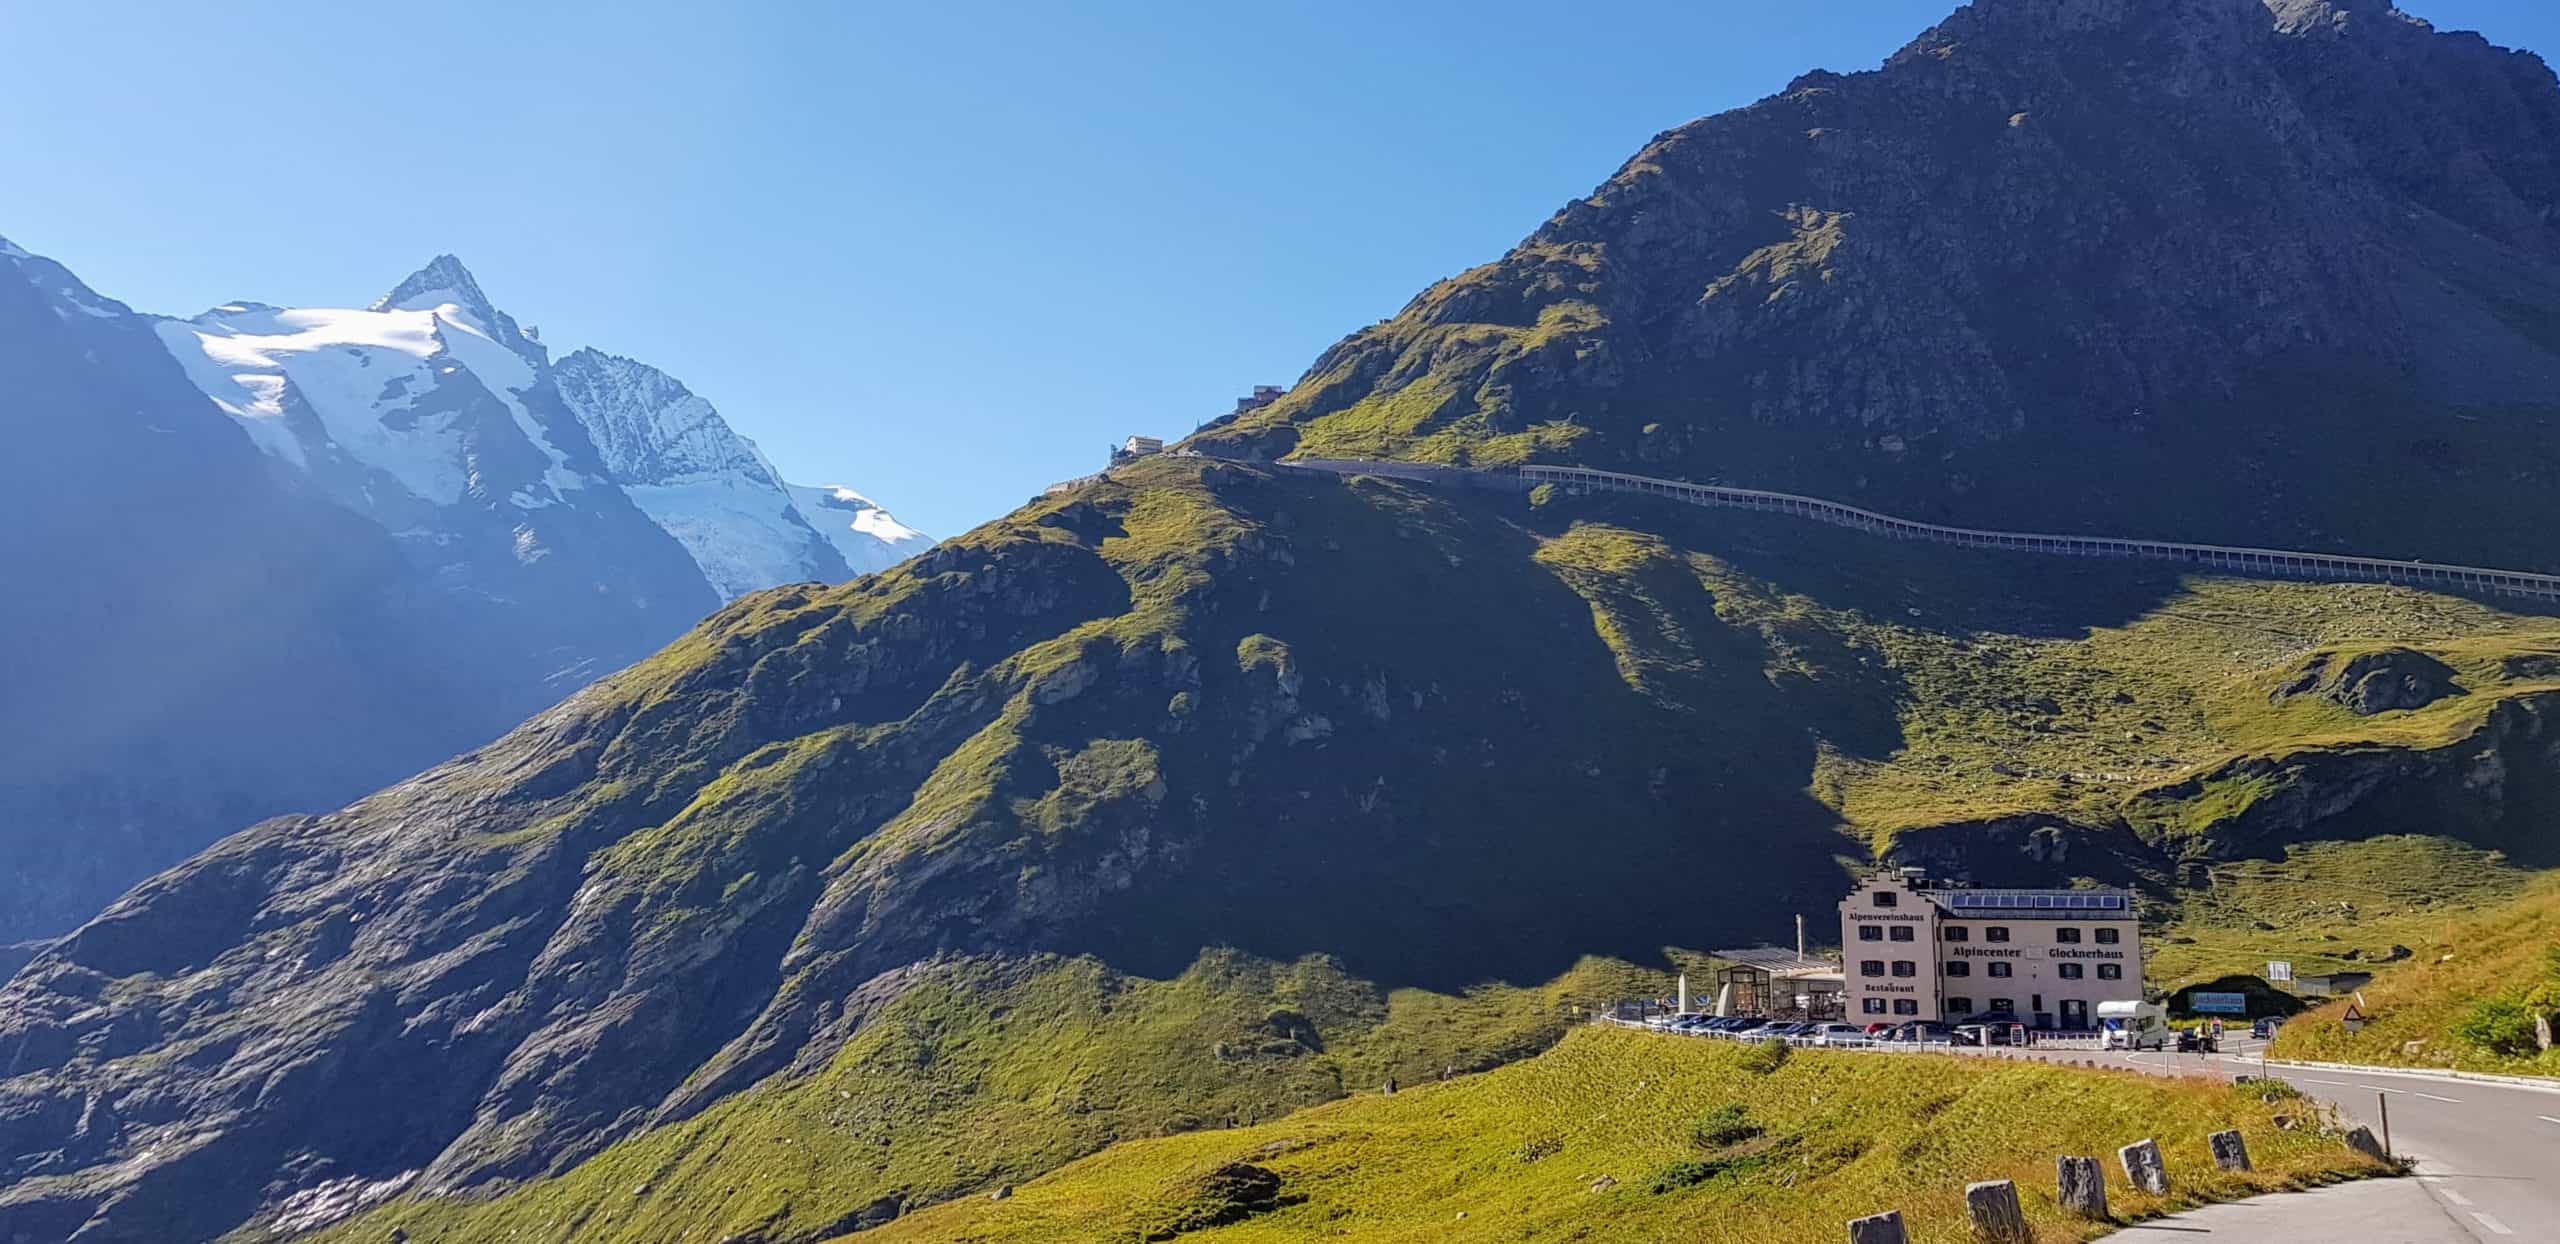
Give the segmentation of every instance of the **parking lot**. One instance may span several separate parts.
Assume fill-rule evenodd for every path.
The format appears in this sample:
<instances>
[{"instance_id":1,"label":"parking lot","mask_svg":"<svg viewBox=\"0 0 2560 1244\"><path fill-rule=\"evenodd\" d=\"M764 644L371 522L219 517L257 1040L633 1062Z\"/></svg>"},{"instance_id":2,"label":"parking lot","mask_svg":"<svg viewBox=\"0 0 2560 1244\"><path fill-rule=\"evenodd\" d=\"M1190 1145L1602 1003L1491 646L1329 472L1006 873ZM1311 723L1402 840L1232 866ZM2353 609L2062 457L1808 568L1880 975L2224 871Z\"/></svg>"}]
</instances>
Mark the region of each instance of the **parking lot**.
<instances>
[{"instance_id":1,"label":"parking lot","mask_svg":"<svg viewBox=\"0 0 2560 1244\"><path fill-rule=\"evenodd\" d=\"M1800 1047L1913 1050L2036 1048L2062 1050L2098 1050L2104 1047L2099 1033L2039 1031L2017 1024L1947 1024L1931 1021L1861 1024L1841 1020L1825 1021L1664 1014L1637 1020L1618 1019L1611 1022L1672 1035L1758 1044L1777 1042Z\"/></svg>"}]
</instances>

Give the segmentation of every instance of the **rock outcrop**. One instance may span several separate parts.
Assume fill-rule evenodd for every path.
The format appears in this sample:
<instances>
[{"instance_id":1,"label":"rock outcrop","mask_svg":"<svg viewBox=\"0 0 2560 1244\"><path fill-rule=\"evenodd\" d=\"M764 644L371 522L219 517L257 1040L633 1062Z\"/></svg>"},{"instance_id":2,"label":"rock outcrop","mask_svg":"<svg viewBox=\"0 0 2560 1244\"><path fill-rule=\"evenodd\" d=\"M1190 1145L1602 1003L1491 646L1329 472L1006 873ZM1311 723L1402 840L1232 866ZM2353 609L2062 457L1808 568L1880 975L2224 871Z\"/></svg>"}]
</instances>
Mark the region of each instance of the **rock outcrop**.
<instances>
[{"instance_id":1,"label":"rock outcrop","mask_svg":"<svg viewBox=\"0 0 2560 1244\"><path fill-rule=\"evenodd\" d=\"M2324 651L2307 658L2295 676L2279 687L2272 697L2277 704L2299 696L2315 696L2337 704L2361 716L2423 707L2447 696L2461 693L2454 669L2434 657L2398 646L2347 655Z\"/></svg>"}]
</instances>

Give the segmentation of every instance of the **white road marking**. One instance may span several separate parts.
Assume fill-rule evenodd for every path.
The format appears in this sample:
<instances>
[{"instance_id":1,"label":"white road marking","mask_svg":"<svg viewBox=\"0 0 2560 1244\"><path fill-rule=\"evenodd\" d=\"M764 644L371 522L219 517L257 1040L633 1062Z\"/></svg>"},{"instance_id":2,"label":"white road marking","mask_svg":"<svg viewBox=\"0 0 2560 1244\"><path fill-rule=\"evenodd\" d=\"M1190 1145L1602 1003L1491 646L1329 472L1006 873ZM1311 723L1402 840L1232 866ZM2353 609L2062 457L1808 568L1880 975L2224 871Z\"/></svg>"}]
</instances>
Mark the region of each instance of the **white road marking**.
<instances>
[{"instance_id":1,"label":"white road marking","mask_svg":"<svg viewBox=\"0 0 2560 1244\"><path fill-rule=\"evenodd\" d=\"M2471 1216L2493 1234L2501 1236L2511 1236L2515 1232L2489 1213L2473 1211Z\"/></svg>"},{"instance_id":2,"label":"white road marking","mask_svg":"<svg viewBox=\"0 0 2560 1244\"><path fill-rule=\"evenodd\" d=\"M2543 1121L2556 1124L2560 1124L2560 1118L2556 1118L2552 1116L2544 1115L2542 1116L2536 1116Z\"/></svg>"},{"instance_id":3,"label":"white road marking","mask_svg":"<svg viewBox=\"0 0 2560 1244\"><path fill-rule=\"evenodd\" d=\"M2409 1095L2452 1104L2460 1104L2460 1100L2414 1090L2399 1089L2367 1084L2355 1084L2350 1086L2377 1093ZM2320 1083L2340 1083L2329 1081L2314 1081Z\"/></svg>"},{"instance_id":4,"label":"white road marking","mask_svg":"<svg viewBox=\"0 0 2560 1244\"><path fill-rule=\"evenodd\" d=\"M2345 1087L2358 1087L2345 1082L2334 1081L2332 1080L2312 1079L2306 1077L2304 1082Z\"/></svg>"},{"instance_id":5,"label":"white road marking","mask_svg":"<svg viewBox=\"0 0 2560 1244\"><path fill-rule=\"evenodd\" d=\"M2463 1194L2450 1186L2444 1186L2439 1189L2443 1197L2455 1205L2462 1207L2469 1207L2474 1203Z\"/></svg>"}]
</instances>

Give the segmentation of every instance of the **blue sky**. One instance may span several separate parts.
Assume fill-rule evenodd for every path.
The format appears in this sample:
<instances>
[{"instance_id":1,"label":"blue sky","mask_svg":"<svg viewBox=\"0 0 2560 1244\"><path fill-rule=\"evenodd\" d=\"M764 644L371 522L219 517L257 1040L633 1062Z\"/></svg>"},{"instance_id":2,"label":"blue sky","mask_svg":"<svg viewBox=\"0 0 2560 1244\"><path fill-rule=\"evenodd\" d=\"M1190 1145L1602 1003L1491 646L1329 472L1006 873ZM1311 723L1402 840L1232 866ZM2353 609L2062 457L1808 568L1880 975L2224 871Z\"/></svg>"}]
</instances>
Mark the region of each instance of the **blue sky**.
<instances>
[{"instance_id":1,"label":"blue sky","mask_svg":"<svg viewBox=\"0 0 2560 1244\"><path fill-rule=\"evenodd\" d=\"M586 344L657 363L709 398L799 481L852 483L937 535L1000 515L1051 480L1093 469L1122 434L1182 434L1256 383L1289 383L1325 345L1395 310L1429 281L1496 255L1666 127L1769 94L1805 68L1866 69L1952 7L1952 0L1693 1L1598 8L1500 1L1265 4L497 4L1 4L0 235L65 261L101 290L144 309L186 315L231 298L320 305L367 302L437 251L460 253L495 299L562 351ZM2560 47L2560 7L2540 0L2409 0L2410 12L2517 47Z\"/></svg>"}]
</instances>

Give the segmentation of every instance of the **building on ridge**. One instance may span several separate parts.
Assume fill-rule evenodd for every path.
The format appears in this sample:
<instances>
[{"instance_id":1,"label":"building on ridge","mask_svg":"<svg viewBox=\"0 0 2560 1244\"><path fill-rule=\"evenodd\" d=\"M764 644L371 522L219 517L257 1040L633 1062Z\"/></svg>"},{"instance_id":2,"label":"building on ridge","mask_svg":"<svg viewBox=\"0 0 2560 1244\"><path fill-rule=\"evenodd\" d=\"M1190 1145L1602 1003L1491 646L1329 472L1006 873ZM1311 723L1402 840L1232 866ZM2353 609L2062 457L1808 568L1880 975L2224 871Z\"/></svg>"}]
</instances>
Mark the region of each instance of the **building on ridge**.
<instances>
[{"instance_id":1,"label":"building on ridge","mask_svg":"<svg viewBox=\"0 0 2560 1244\"><path fill-rule=\"evenodd\" d=\"M2143 998L2143 952L2136 896L2122 889L1983 889L1931 880L1923 870L1907 868L1869 875L1840 904L1847 1019L1856 1022L1924 1020L1957 1023L1983 1014L2009 1017L2038 1029L2086 1030L2094 1028L2098 1002L2139 1001Z\"/></svg>"},{"instance_id":2,"label":"building on ridge","mask_svg":"<svg viewBox=\"0 0 2560 1244\"><path fill-rule=\"evenodd\" d=\"M1285 394L1286 389L1280 386L1266 385L1256 385L1251 395L1237 399L1233 415L1240 415L1268 406Z\"/></svg>"},{"instance_id":3,"label":"building on ridge","mask_svg":"<svg viewBox=\"0 0 2560 1244\"><path fill-rule=\"evenodd\" d=\"M1159 454L1164 450L1164 440L1156 437L1133 435L1111 451L1110 462L1115 465L1143 457Z\"/></svg>"}]
</instances>

